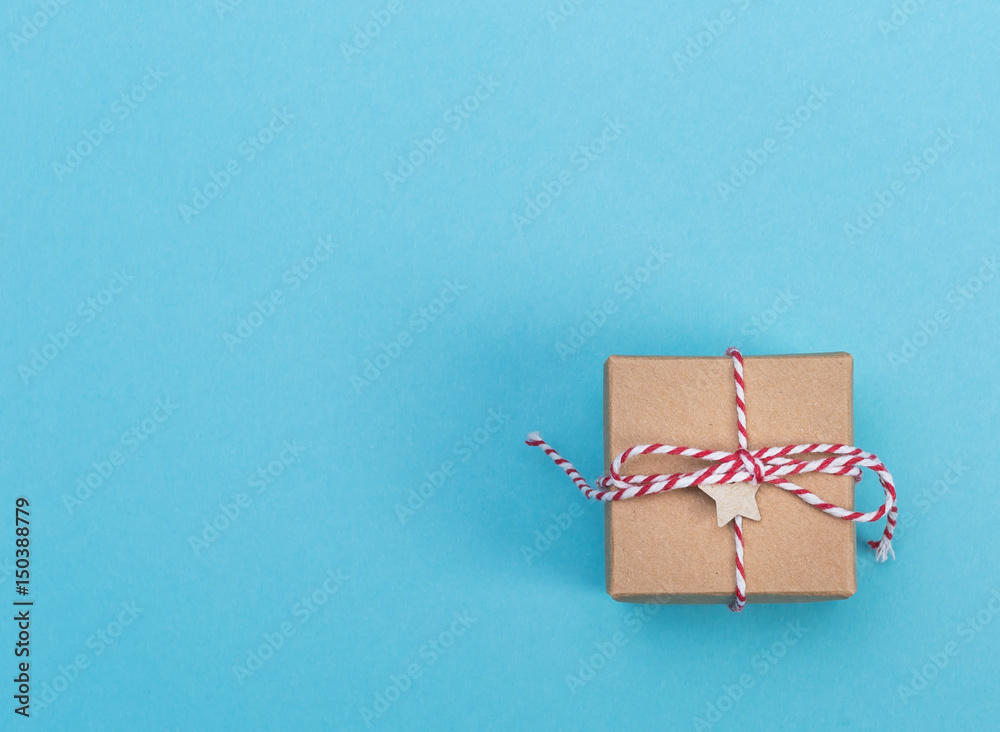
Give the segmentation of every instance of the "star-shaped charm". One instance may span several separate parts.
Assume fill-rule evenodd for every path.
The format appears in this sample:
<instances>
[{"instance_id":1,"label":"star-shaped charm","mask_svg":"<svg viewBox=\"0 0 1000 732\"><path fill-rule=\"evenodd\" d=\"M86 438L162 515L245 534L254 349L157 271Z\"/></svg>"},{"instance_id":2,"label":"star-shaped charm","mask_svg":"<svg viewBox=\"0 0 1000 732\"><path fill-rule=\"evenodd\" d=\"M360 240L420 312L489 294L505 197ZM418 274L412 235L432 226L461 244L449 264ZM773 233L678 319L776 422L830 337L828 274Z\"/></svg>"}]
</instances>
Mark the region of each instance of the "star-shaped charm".
<instances>
[{"instance_id":1,"label":"star-shaped charm","mask_svg":"<svg viewBox=\"0 0 1000 732\"><path fill-rule=\"evenodd\" d=\"M755 496L760 484L748 483L699 485L699 488L714 499L716 504L718 526L723 527L738 515L753 520L761 520Z\"/></svg>"}]
</instances>

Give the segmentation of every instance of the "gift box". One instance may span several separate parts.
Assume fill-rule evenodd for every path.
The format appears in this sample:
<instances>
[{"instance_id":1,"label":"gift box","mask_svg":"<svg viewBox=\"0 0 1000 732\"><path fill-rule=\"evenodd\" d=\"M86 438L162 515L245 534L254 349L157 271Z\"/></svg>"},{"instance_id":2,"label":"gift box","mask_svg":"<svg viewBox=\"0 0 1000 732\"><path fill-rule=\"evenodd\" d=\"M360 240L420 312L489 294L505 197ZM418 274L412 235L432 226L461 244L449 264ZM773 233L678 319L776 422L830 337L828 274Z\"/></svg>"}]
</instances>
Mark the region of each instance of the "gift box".
<instances>
[{"instance_id":1,"label":"gift box","mask_svg":"<svg viewBox=\"0 0 1000 732\"><path fill-rule=\"evenodd\" d=\"M718 525L723 517L711 495L695 486L605 504L606 590L617 601L648 603L729 603L732 599L735 566L733 523ZM604 431L606 472L615 457L631 446L657 443L733 452L738 449L739 424L734 402L733 361L728 357L609 357L605 365ZM745 510L742 528L745 547L746 593L749 602L794 602L845 599L856 592L856 539L854 523L830 515L785 490L764 483L754 487L758 521ZM852 357L846 353L826 354L748 357L743 361L748 449L817 443L853 444ZM830 504L849 509L853 507L855 477L812 472L791 476L795 483ZM658 454L629 457L620 474L646 475L703 470L705 462L691 457Z\"/></svg>"}]
</instances>

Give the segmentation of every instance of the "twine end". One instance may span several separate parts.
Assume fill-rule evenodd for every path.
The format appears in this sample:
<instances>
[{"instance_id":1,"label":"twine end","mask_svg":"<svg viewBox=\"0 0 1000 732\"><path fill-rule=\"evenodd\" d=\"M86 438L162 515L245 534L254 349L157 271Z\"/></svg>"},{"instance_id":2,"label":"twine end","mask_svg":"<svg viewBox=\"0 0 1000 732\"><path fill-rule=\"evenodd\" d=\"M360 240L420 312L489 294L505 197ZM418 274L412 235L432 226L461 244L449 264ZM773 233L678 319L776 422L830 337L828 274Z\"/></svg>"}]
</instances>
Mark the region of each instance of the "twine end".
<instances>
[{"instance_id":1,"label":"twine end","mask_svg":"<svg viewBox=\"0 0 1000 732\"><path fill-rule=\"evenodd\" d=\"M527 435L525 442L526 445L531 446L536 446L542 442L540 432L534 431Z\"/></svg>"},{"instance_id":2,"label":"twine end","mask_svg":"<svg viewBox=\"0 0 1000 732\"><path fill-rule=\"evenodd\" d=\"M883 539L876 543L872 541L872 545L875 550L875 558L877 562L886 562L890 557L895 561L895 555L890 541L883 538Z\"/></svg>"}]
</instances>

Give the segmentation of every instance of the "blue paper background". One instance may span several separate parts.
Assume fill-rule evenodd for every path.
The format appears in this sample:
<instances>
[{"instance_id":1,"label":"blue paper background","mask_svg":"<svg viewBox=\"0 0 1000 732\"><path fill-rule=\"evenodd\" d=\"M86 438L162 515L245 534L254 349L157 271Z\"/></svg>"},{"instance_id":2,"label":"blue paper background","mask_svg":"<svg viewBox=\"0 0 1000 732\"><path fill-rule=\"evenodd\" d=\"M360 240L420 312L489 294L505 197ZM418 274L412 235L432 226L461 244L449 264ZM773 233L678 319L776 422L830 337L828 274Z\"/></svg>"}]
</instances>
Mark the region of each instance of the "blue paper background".
<instances>
[{"instance_id":1,"label":"blue paper background","mask_svg":"<svg viewBox=\"0 0 1000 732\"><path fill-rule=\"evenodd\" d=\"M640 2L432 3L93 2L12 0L0 16L0 248L0 338L4 367L0 385L0 692L3 729L73 730L354 729L679 729L990 728L997 715L1000 585L997 552L998 315L997 234L999 11L992 3L906 2L649 4ZM903 519L895 562L871 567L862 551L859 593L846 603L751 607L736 617L722 607L665 607L649 616L603 592L602 517L523 436L538 428L591 478L601 470L602 363L608 354L718 354L734 343L750 354L849 350L855 357L857 443L885 458L898 481ZM21 494L32 501L32 720L14 715L14 501ZM412 491L437 471L440 484L412 514L399 516ZM860 486L859 504L878 505L877 482ZM322 262L309 260L321 238L336 250Z\"/></svg>"}]
</instances>

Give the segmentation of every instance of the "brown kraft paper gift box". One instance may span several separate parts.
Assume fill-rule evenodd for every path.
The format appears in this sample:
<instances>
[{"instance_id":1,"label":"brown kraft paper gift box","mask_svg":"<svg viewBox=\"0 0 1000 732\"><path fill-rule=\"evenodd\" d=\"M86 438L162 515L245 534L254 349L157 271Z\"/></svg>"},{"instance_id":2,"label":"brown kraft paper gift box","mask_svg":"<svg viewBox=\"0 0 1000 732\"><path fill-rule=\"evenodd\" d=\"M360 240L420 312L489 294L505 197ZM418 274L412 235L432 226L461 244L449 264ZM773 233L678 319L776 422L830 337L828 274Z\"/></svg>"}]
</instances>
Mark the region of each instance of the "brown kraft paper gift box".
<instances>
[{"instance_id":1,"label":"brown kraft paper gift box","mask_svg":"<svg viewBox=\"0 0 1000 732\"><path fill-rule=\"evenodd\" d=\"M733 599L735 578L735 543L732 523L718 527L714 500L696 486L605 504L606 581L608 593L617 601L647 603L728 603ZM662 443L702 449L736 451L739 441L731 357L643 357L611 356L605 363L604 400L605 470L616 456L632 445ZM856 592L856 544L854 523L830 516L777 487L763 484L756 493L761 520L743 520L748 602L795 602L846 599ZM847 353L746 357L744 364L745 396L749 449L807 443L853 444L852 357ZM792 476L791 481L831 503L853 509L854 478L812 473ZM712 463L678 456L650 455L629 458L621 474L684 473L701 469Z\"/></svg>"}]
</instances>

